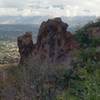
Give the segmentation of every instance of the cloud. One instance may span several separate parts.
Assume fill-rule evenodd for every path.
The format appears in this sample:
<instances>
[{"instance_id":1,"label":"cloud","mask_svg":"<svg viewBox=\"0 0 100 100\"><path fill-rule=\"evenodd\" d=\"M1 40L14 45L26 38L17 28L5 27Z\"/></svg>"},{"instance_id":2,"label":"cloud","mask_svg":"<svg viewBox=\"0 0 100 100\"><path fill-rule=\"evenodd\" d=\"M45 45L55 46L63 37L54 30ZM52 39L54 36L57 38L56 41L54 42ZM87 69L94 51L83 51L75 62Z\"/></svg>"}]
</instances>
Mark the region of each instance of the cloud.
<instances>
[{"instance_id":1,"label":"cloud","mask_svg":"<svg viewBox=\"0 0 100 100\"><path fill-rule=\"evenodd\" d=\"M14 16L19 15L19 11L18 13L17 8L0 8L0 15L3 16L1 15L5 16L7 15L10 16Z\"/></svg>"},{"instance_id":2,"label":"cloud","mask_svg":"<svg viewBox=\"0 0 100 100\"><path fill-rule=\"evenodd\" d=\"M17 22L15 20L11 19L5 19L7 20L3 19L5 20L0 20L0 24L15 24Z\"/></svg>"},{"instance_id":3,"label":"cloud","mask_svg":"<svg viewBox=\"0 0 100 100\"><path fill-rule=\"evenodd\" d=\"M17 0L0 0L0 7L3 8L18 8L25 7L29 0L19 0L21 1Z\"/></svg>"},{"instance_id":4,"label":"cloud","mask_svg":"<svg viewBox=\"0 0 100 100\"><path fill-rule=\"evenodd\" d=\"M45 1L41 0L19 0L21 1L15 0L0 0L0 15L14 15L31 16L39 15L43 16L45 15L54 16L69 16L86 15L95 15L99 16L100 14L100 7L99 9L100 1L98 0L43 0Z\"/></svg>"}]
</instances>

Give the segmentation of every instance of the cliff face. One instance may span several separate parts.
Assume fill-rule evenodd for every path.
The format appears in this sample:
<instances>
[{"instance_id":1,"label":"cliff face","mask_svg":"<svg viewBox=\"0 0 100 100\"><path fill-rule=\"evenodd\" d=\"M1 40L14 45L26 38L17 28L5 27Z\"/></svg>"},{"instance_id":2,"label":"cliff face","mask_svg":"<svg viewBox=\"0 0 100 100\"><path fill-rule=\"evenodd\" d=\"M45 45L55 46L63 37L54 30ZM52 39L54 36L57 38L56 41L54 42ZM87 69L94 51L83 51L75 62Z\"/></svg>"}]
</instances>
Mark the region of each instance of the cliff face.
<instances>
[{"instance_id":1,"label":"cliff face","mask_svg":"<svg viewBox=\"0 0 100 100\"><path fill-rule=\"evenodd\" d=\"M21 62L23 62L27 57L31 55L35 57L38 56L41 60L45 61L54 62L60 62L64 61L67 57L70 51L74 49L79 47L78 43L74 40L72 33L71 33L67 31L68 26L69 25L65 23L59 18L55 18L53 19L49 19L48 21L44 22L41 24L37 38L37 40L36 44L33 44L32 37L31 33L26 33L22 36L18 37L18 42L19 52L21 56Z\"/></svg>"}]
</instances>

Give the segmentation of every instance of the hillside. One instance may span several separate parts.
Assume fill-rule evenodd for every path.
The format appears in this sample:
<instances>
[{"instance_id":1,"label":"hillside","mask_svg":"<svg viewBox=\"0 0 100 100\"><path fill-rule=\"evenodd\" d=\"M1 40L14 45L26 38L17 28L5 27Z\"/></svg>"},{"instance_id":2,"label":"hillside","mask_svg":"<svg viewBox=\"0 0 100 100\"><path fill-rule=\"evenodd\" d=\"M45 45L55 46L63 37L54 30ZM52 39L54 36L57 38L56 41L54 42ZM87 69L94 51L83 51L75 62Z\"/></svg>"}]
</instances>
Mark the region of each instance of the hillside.
<instances>
[{"instance_id":1,"label":"hillside","mask_svg":"<svg viewBox=\"0 0 100 100\"><path fill-rule=\"evenodd\" d=\"M60 18L54 18L56 19L51 19L41 24L37 38L37 42L34 44L32 41L32 35L29 31L25 34L18 37L18 43L19 51L21 59L20 58L20 63L18 66L14 65L11 67L4 69L0 69L0 77L2 81L0 83L0 100L100 100L100 38L98 34L100 34L100 31L95 31L95 35L93 30L97 30L97 27L99 27L99 21L87 24L87 25L76 31L76 34L74 35L70 32L67 30L68 24L63 22ZM61 53L60 51L59 53L60 49L61 47ZM64 58L63 60L59 58ZM61 42L56 42L59 41ZM44 60L47 59L49 60Z\"/></svg>"}]
</instances>

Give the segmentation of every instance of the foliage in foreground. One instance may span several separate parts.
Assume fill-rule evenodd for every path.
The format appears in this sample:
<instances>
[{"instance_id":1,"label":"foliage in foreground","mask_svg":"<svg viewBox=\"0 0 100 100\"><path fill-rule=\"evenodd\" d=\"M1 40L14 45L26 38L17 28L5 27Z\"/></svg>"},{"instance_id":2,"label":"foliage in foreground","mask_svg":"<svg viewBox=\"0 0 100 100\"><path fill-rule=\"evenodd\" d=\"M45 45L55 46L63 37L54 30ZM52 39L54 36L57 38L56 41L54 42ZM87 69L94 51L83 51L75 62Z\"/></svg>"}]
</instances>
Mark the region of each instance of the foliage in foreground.
<instances>
[{"instance_id":1,"label":"foliage in foreground","mask_svg":"<svg viewBox=\"0 0 100 100\"><path fill-rule=\"evenodd\" d=\"M98 55L98 50L95 48L88 48L86 49L82 49L79 53L79 55L77 61L72 63L73 68L72 72L74 73L70 74L69 85L66 91L61 94L63 95L58 96L58 100L69 100L67 99L72 100L99 100L100 98L100 77L99 79L100 75L100 50Z\"/></svg>"},{"instance_id":2,"label":"foliage in foreground","mask_svg":"<svg viewBox=\"0 0 100 100\"><path fill-rule=\"evenodd\" d=\"M68 88L64 91L58 97L57 95L57 100L100 100L100 37L89 37L87 29L90 27L99 27L100 25L100 21L98 21L94 23L90 23L85 26L77 31L75 35L76 40L77 40L80 45L80 50L78 50L77 54L74 55L78 57L77 58L76 60L72 62L72 67L71 72L73 72L69 75L70 77L68 81L66 77L65 78L66 74L64 76L65 80L67 80L69 84L68 83Z\"/></svg>"},{"instance_id":3,"label":"foliage in foreground","mask_svg":"<svg viewBox=\"0 0 100 100\"><path fill-rule=\"evenodd\" d=\"M32 65L20 66L12 67L8 69L6 69L7 74L9 78L9 79L0 82L0 88L4 94L1 95L0 100L1 100L5 99L3 98L4 96L6 97L8 92L6 91L9 90L12 94L8 94L16 100L23 100L26 98L30 98L30 100L38 100L39 97L42 100L99 100L100 98L100 48L91 47L83 49L82 49L75 51L73 51L73 55L77 56L76 57L72 62L71 64L71 68L69 69L67 69L65 68L69 66L61 65L56 65L58 64L48 66L45 64L41 65L38 63L37 62ZM13 96L12 90L16 92L15 93L14 98ZM48 78L52 83L46 83L48 82ZM34 94L34 90L35 88L36 92ZM35 96L33 95L36 94Z\"/></svg>"},{"instance_id":4,"label":"foliage in foreground","mask_svg":"<svg viewBox=\"0 0 100 100\"><path fill-rule=\"evenodd\" d=\"M4 71L2 70L0 73L4 73L4 76L5 80L2 80L0 83L0 100L9 100L9 98L13 98L13 100L100 100L100 49L99 45L100 43L100 39L98 38L94 38L90 39L87 34L83 34L87 31L84 30L80 30L76 36L81 47L80 50L74 51L73 50L73 54L75 58L72 62L70 66L64 65L63 64L59 65L58 64L52 65L42 64L32 59L32 63L34 64L29 63L29 65L20 66L14 67L9 68ZM8 77L7 78L5 77L5 73Z\"/></svg>"}]
</instances>

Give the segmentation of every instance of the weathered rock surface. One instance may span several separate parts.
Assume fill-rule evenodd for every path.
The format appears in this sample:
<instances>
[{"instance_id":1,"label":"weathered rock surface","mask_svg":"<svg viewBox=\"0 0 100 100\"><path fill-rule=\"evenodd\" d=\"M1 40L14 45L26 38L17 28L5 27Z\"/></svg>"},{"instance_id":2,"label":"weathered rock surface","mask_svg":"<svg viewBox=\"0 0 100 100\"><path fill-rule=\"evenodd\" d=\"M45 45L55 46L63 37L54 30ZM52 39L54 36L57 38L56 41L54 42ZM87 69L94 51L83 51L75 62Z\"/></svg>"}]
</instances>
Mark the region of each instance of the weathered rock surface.
<instances>
[{"instance_id":1,"label":"weathered rock surface","mask_svg":"<svg viewBox=\"0 0 100 100\"><path fill-rule=\"evenodd\" d=\"M67 30L68 26L69 25L65 23L60 19L62 18L56 18L52 19L47 20L49 21L44 22L41 24L37 38L37 41L34 47L32 40L32 35L30 33L26 33L22 36L18 37L18 44L19 50L21 57L21 62L30 55L33 54L34 56L38 56L41 60L46 60L50 62L55 62L64 61L67 57L70 51L74 49L79 47L78 43L74 40L73 35L69 32Z\"/></svg>"},{"instance_id":2,"label":"weathered rock surface","mask_svg":"<svg viewBox=\"0 0 100 100\"><path fill-rule=\"evenodd\" d=\"M18 41L19 52L21 57L20 59L20 63L24 63L24 60L30 55L32 55L32 52L34 47L32 39L32 33L28 32L27 32L23 35L18 37L17 41Z\"/></svg>"}]
</instances>

